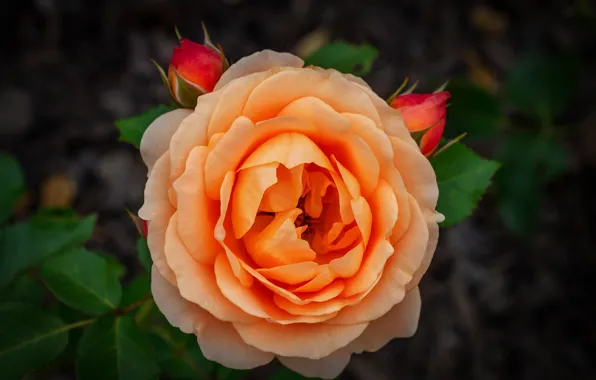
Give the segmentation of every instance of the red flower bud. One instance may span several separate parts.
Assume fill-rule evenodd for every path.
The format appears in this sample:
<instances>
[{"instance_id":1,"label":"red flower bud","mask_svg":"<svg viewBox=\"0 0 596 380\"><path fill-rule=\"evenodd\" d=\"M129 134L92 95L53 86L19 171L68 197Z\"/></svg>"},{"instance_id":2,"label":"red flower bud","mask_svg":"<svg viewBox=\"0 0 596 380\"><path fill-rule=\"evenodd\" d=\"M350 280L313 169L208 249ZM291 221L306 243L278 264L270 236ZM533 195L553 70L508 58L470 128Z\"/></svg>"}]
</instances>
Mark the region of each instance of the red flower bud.
<instances>
[{"instance_id":1,"label":"red flower bud","mask_svg":"<svg viewBox=\"0 0 596 380\"><path fill-rule=\"evenodd\" d=\"M224 60L220 52L208 46L202 45L187 39L180 39L180 46L175 48L171 59L168 71L168 81L172 95L177 103L186 108L195 108L198 96L212 91L215 85L223 73L224 65Z\"/></svg>"},{"instance_id":2,"label":"red flower bud","mask_svg":"<svg viewBox=\"0 0 596 380\"><path fill-rule=\"evenodd\" d=\"M449 92L441 91L441 92L430 94L405 94L397 97L391 102L391 106L400 112L404 121L406 128L411 132L424 132L421 139L420 144L421 152L426 156L430 156L437 148L444 131L446 111L446 102L451 96Z\"/></svg>"}]
</instances>

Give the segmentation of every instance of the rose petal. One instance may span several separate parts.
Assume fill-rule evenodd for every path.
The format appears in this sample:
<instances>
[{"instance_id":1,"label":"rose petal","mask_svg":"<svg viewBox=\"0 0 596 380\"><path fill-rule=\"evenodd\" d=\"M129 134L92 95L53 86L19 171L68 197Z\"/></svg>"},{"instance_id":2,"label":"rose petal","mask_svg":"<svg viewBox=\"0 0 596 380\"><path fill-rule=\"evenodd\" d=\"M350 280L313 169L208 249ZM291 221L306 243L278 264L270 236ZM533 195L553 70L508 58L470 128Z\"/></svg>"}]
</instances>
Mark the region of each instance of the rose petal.
<instances>
[{"instance_id":1,"label":"rose petal","mask_svg":"<svg viewBox=\"0 0 596 380\"><path fill-rule=\"evenodd\" d=\"M159 272L153 268L152 273L152 293L156 304L168 321L174 326L179 328L186 333L195 333L204 356L210 360L216 361L230 368L243 369L249 369L266 364L274 358L272 354L263 352L248 345L243 341L230 323L218 320L198 306L187 301L180 296L177 289L160 276Z\"/></svg>"},{"instance_id":2,"label":"rose petal","mask_svg":"<svg viewBox=\"0 0 596 380\"><path fill-rule=\"evenodd\" d=\"M423 275L425 274L429 267L435 252L438 243L439 235L439 226L433 217L426 216L427 226L429 233L429 237L428 242L424 256L421 263L419 267L415 272L413 277L406 287L408 291L414 287L418 285Z\"/></svg>"},{"instance_id":3,"label":"rose petal","mask_svg":"<svg viewBox=\"0 0 596 380\"><path fill-rule=\"evenodd\" d=\"M304 169L304 165L299 165L291 169L288 169L281 165L277 167L277 182L264 192L263 198L259 207L259 211L270 212L279 212L286 211L297 206L299 200L302 195L304 187L303 181Z\"/></svg>"},{"instance_id":4,"label":"rose petal","mask_svg":"<svg viewBox=\"0 0 596 380\"><path fill-rule=\"evenodd\" d=\"M217 255L221 250L221 246L213 237L213 231L219 215L219 207L218 203L208 198L205 192L204 175L204 170L207 153L207 147L200 146L192 149L189 155L185 172L173 183L173 187L176 192L178 201L177 210L179 220L178 231L180 238L194 259L204 264L213 264Z\"/></svg>"},{"instance_id":5,"label":"rose petal","mask_svg":"<svg viewBox=\"0 0 596 380\"><path fill-rule=\"evenodd\" d=\"M189 153L194 147L208 144L207 127L215 106L220 99L220 93L214 92L205 94L199 97L194 112L184 119L170 141L171 169L170 176L173 183L184 171Z\"/></svg>"},{"instance_id":6,"label":"rose petal","mask_svg":"<svg viewBox=\"0 0 596 380\"><path fill-rule=\"evenodd\" d=\"M266 141L284 132L305 132L316 133L314 126L302 120L291 117L282 117L276 118L259 123L255 126L250 120L244 117L238 117L234 122L230 129L214 147L212 151L208 154L205 172L205 179L207 186L207 193L211 199L219 199L219 191L225 175L228 171L235 170L245 158L249 154Z\"/></svg>"},{"instance_id":7,"label":"rose petal","mask_svg":"<svg viewBox=\"0 0 596 380\"><path fill-rule=\"evenodd\" d=\"M401 302L406 292L406 284L410 283L414 274L419 270L429 241L429 234L426 222L423 217L413 198L411 198L413 213L413 218L407 232L395 246L395 253L387 260L380 280L368 295L358 304L344 309L329 323L338 324L348 324L372 321L384 315L395 305Z\"/></svg>"},{"instance_id":8,"label":"rose petal","mask_svg":"<svg viewBox=\"0 0 596 380\"><path fill-rule=\"evenodd\" d=\"M289 169L296 167L302 164L312 163L322 168L333 170L327 157L313 141L303 134L294 132L282 133L266 141L256 149L248 156L240 167L242 169L273 162L277 162Z\"/></svg>"},{"instance_id":9,"label":"rose petal","mask_svg":"<svg viewBox=\"0 0 596 380\"><path fill-rule=\"evenodd\" d=\"M437 202L439 193L435 173L428 159L421 154L418 149L411 146L396 138L392 137L390 139L394 152L394 165L399 171L403 179L406 188L410 194L414 196L424 213L425 212L434 212Z\"/></svg>"},{"instance_id":10,"label":"rose petal","mask_svg":"<svg viewBox=\"0 0 596 380\"><path fill-rule=\"evenodd\" d=\"M145 201L138 214L141 219L148 221L148 232L147 241L149 249L154 265L164 278L166 278L170 283L175 284L176 280L174 275L168 265L164 255L165 235L169 220L174 211L168 196L168 182L170 163L169 154L166 153L157 160L149 176L145 189Z\"/></svg>"},{"instance_id":11,"label":"rose petal","mask_svg":"<svg viewBox=\"0 0 596 380\"><path fill-rule=\"evenodd\" d=\"M329 105L338 112L351 112L365 115L380 124L379 114L367 94L362 91L361 86L347 80L338 72L296 69L287 69L274 74L266 79L256 87L247 100L243 114L254 121L266 120L275 116L287 105L300 98L311 97L318 98Z\"/></svg>"},{"instance_id":12,"label":"rose petal","mask_svg":"<svg viewBox=\"0 0 596 380\"><path fill-rule=\"evenodd\" d=\"M326 193L329 186L334 186L333 182L329 178L326 174L318 171L306 171L308 192L306 194L305 204L304 209L307 214L314 218L320 217L323 209L323 205L322 200Z\"/></svg>"},{"instance_id":13,"label":"rose petal","mask_svg":"<svg viewBox=\"0 0 596 380\"><path fill-rule=\"evenodd\" d=\"M323 358L315 360L302 358L278 356L278 360L285 366L294 371L302 375L307 377L327 379L333 379L339 376L341 373L349 363L352 354L347 349L341 349Z\"/></svg>"},{"instance_id":14,"label":"rose petal","mask_svg":"<svg viewBox=\"0 0 596 380\"><path fill-rule=\"evenodd\" d=\"M316 254L310 247L307 241L299 238L296 232L295 221L297 216L303 212L299 209L294 209L278 213L272 219L265 217L259 218L259 223L245 235L244 241L247 250L255 263L261 267L268 268L314 260Z\"/></svg>"},{"instance_id":15,"label":"rose petal","mask_svg":"<svg viewBox=\"0 0 596 380\"><path fill-rule=\"evenodd\" d=\"M418 147L405 125L403 120L399 112L388 105L385 100L380 98L377 94L368 87L357 84L354 84L357 86L366 94L375 107L379 116L379 119L372 118L373 122L387 134L387 135L395 137L403 141L407 144L418 149ZM348 111L356 114L360 114L364 116L369 116L361 112Z\"/></svg>"},{"instance_id":16,"label":"rose petal","mask_svg":"<svg viewBox=\"0 0 596 380\"><path fill-rule=\"evenodd\" d=\"M255 220L260 205L266 190L277 182L277 168L280 164L276 162L271 162L239 171L236 177L236 181L235 188L232 194L232 206L231 215L235 236L238 239L245 235L252 226Z\"/></svg>"},{"instance_id":17,"label":"rose petal","mask_svg":"<svg viewBox=\"0 0 596 380\"><path fill-rule=\"evenodd\" d=\"M359 231L360 231L365 248L368 243L370 238L373 220L372 212L370 206L364 197L360 197L351 201L351 205Z\"/></svg>"},{"instance_id":18,"label":"rose petal","mask_svg":"<svg viewBox=\"0 0 596 380\"><path fill-rule=\"evenodd\" d=\"M416 287L407 293L403 301L393 307L390 311L380 318L371 322L363 333L358 338L348 345L347 349L356 353L360 353L364 351L373 352L378 350L384 346L391 340L395 338L404 338L413 336L417 329L421 307L421 301L419 289Z\"/></svg>"},{"instance_id":19,"label":"rose petal","mask_svg":"<svg viewBox=\"0 0 596 380\"><path fill-rule=\"evenodd\" d=\"M180 126L182 121L193 112L187 109L176 109L160 116L153 121L143 134L140 144L140 154L150 173L158 158L162 156L168 149L171 138Z\"/></svg>"},{"instance_id":20,"label":"rose petal","mask_svg":"<svg viewBox=\"0 0 596 380\"><path fill-rule=\"evenodd\" d=\"M328 265L330 270L335 274L340 277L348 278L353 276L357 272L360 267L364 253L364 244L361 243L357 245L341 257L330 261Z\"/></svg>"},{"instance_id":21,"label":"rose petal","mask_svg":"<svg viewBox=\"0 0 596 380\"><path fill-rule=\"evenodd\" d=\"M272 74L269 72L258 72L246 76L233 81L221 89L220 100L214 108L212 116L207 129L207 136L210 138L215 134L228 131L234 120L241 116L247 99L250 94L259 83Z\"/></svg>"},{"instance_id":22,"label":"rose petal","mask_svg":"<svg viewBox=\"0 0 596 380\"><path fill-rule=\"evenodd\" d=\"M291 67L300 68L305 64L302 59L289 53L281 53L270 50L263 50L242 58L237 62L229 67L220 78L214 89L215 92L235 79L243 77L253 73L265 71L275 67Z\"/></svg>"},{"instance_id":23,"label":"rose petal","mask_svg":"<svg viewBox=\"0 0 596 380\"><path fill-rule=\"evenodd\" d=\"M319 359L329 355L357 338L369 324L364 323L347 326L320 324L300 324L280 325L263 321L253 324L233 324L244 341L261 350L282 356L301 357L312 359ZM288 337L291 337L291 344L288 344Z\"/></svg>"},{"instance_id":24,"label":"rose petal","mask_svg":"<svg viewBox=\"0 0 596 380\"><path fill-rule=\"evenodd\" d=\"M397 203L395 195L389 185L382 179L371 200L371 207L374 219L369 248L367 248L368 254L365 254L365 258L360 269L356 275L346 281L346 288L343 295L347 297L365 291L378 277L384 266L387 259L393 254L394 250L390 243L386 240L389 236L397 218Z\"/></svg>"},{"instance_id":25,"label":"rose petal","mask_svg":"<svg viewBox=\"0 0 596 380\"><path fill-rule=\"evenodd\" d=\"M151 272L151 290L153 298L157 306L171 325L178 328L183 332L188 334L193 332L197 317L205 312L197 305L189 302L181 297L176 287L174 286L162 276L154 265Z\"/></svg>"},{"instance_id":26,"label":"rose petal","mask_svg":"<svg viewBox=\"0 0 596 380\"><path fill-rule=\"evenodd\" d=\"M254 319L242 311L223 296L217 285L214 273L212 267L198 263L190 256L177 234L178 215L175 213L170 220L166 234L165 254L168 264L176 276L179 291L182 297L208 311L220 320L229 321L242 321L247 322L254 321Z\"/></svg>"},{"instance_id":27,"label":"rose petal","mask_svg":"<svg viewBox=\"0 0 596 380\"><path fill-rule=\"evenodd\" d=\"M311 262L302 262L269 268L260 268L255 270L269 280L278 281L287 284L294 285L311 280L316 274L317 263L309 261Z\"/></svg>"},{"instance_id":28,"label":"rose petal","mask_svg":"<svg viewBox=\"0 0 596 380\"><path fill-rule=\"evenodd\" d=\"M231 219L227 212L231 196L235 181L235 173L232 170L225 175L220 191L220 216L214 230L214 236L220 243L224 249L234 273L239 279L244 286L250 286L253 281L253 277L242 267L239 256L246 261L247 257L244 247L238 239L228 237L226 232L231 226Z\"/></svg>"},{"instance_id":29,"label":"rose petal","mask_svg":"<svg viewBox=\"0 0 596 380\"><path fill-rule=\"evenodd\" d=\"M319 323L330 319L337 314L333 312L324 314L297 316L292 315L277 307L272 300L272 294L266 289L258 283L254 283L251 287L243 287L230 269L229 262L223 253L216 259L215 270L218 285L225 297L244 311L249 314L260 318L269 319L277 323L283 324L298 323Z\"/></svg>"}]
</instances>

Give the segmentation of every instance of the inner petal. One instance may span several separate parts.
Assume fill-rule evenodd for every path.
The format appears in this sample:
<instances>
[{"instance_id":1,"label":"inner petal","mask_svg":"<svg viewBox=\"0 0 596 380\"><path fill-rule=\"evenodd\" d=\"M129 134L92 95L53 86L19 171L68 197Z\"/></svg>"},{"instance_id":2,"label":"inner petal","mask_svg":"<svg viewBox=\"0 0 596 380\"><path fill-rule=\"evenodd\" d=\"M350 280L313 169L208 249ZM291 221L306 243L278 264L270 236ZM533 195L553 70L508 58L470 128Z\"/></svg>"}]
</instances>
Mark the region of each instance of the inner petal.
<instances>
[{"instance_id":1,"label":"inner petal","mask_svg":"<svg viewBox=\"0 0 596 380\"><path fill-rule=\"evenodd\" d=\"M267 189L264 194L261 203L259 207L259 211L270 212L280 212L289 210L295 208L304 190L303 178L304 170L304 165L301 164L291 169L288 169L282 165L277 166L277 182Z\"/></svg>"},{"instance_id":2,"label":"inner petal","mask_svg":"<svg viewBox=\"0 0 596 380\"><path fill-rule=\"evenodd\" d=\"M267 268L308 261L313 261L317 254L310 247L307 241L299 238L299 233L294 223L296 219L302 212L300 209L293 209L288 211L277 213L275 216L263 215L258 216L253 228L244 236L244 241L249 253L257 265Z\"/></svg>"}]
</instances>

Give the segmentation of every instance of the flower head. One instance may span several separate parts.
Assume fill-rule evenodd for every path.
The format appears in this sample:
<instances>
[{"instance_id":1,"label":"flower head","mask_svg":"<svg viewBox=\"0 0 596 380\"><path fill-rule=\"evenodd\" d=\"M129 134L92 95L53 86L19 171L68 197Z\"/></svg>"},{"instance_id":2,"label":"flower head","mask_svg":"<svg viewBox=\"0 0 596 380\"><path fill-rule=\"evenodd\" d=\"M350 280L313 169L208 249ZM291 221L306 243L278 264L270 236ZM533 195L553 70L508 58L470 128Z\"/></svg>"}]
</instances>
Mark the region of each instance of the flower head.
<instances>
[{"instance_id":1,"label":"flower head","mask_svg":"<svg viewBox=\"0 0 596 380\"><path fill-rule=\"evenodd\" d=\"M304 69L302 60L292 54L263 51L239 60L223 74L211 92L199 98L195 109L177 109L158 117L143 135L140 150L149 171L145 201L138 215L148 221L148 245L153 259L152 290L156 304L172 324L187 333L195 333L205 357L235 369L250 369L278 358L284 365L309 377L334 378L344 369L353 353L378 350L393 338L408 337L416 332L421 305L418 283L430 264L438 239L437 184L433 168L419 149L400 117L359 78L315 67Z\"/></svg>"}]
</instances>

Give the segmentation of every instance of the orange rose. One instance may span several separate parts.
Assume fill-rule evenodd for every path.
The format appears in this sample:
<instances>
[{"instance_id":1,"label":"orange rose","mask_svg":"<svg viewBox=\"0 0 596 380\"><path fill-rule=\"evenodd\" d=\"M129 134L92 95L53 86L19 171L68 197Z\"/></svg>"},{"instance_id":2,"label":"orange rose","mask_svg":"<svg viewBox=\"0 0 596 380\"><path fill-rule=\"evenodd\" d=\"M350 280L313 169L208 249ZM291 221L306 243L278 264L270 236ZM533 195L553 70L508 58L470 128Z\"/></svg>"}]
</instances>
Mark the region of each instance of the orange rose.
<instances>
[{"instance_id":1,"label":"orange rose","mask_svg":"<svg viewBox=\"0 0 596 380\"><path fill-rule=\"evenodd\" d=\"M378 350L393 338L412 336L417 327L421 303L418 284L429 265L437 243L439 215L435 210L438 194L435 173L411 137L398 112L386 104L361 79L332 70L303 67L303 60L290 54L263 51L240 60L225 72L211 93L199 97L195 110L177 109L158 118L143 135L140 150L149 172L144 205L138 214L148 221L148 242L153 259L152 290L155 301L170 323L187 333L194 333L205 356L230 368L247 369L266 364L276 357L286 366L305 375L332 378L344 369L353 353Z\"/></svg>"}]
</instances>

